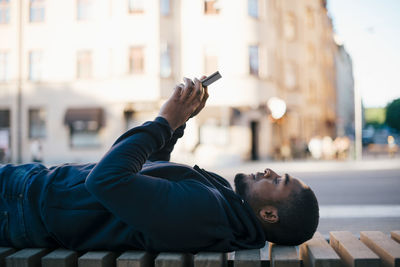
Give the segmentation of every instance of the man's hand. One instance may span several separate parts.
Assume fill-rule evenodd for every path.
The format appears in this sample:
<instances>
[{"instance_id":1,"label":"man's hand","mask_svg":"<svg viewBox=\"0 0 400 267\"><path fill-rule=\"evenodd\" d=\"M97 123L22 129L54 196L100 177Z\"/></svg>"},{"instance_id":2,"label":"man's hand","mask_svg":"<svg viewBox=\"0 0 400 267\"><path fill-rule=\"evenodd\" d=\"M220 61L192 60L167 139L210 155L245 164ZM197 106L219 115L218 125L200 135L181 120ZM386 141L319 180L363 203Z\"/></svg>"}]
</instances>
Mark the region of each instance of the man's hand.
<instances>
[{"instance_id":1,"label":"man's hand","mask_svg":"<svg viewBox=\"0 0 400 267\"><path fill-rule=\"evenodd\" d=\"M172 129L174 130L185 123L188 119L198 114L204 107L208 98L208 92L207 87L203 88L200 82L196 77L194 80L194 82L187 78L184 79L185 84L180 84L176 86L172 95L160 109L159 115L167 120ZM203 76L201 79L205 78Z\"/></svg>"}]
</instances>

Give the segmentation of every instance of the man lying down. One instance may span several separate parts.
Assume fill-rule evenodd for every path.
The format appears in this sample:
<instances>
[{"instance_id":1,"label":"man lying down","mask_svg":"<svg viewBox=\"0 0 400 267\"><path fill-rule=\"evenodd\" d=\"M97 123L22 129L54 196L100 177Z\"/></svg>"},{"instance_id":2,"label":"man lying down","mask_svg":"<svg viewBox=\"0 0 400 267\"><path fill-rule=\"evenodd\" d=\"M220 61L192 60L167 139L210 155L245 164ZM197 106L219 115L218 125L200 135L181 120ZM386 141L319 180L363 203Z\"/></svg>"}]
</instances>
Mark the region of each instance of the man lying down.
<instances>
[{"instance_id":1,"label":"man lying down","mask_svg":"<svg viewBox=\"0 0 400 267\"><path fill-rule=\"evenodd\" d=\"M0 166L0 246L10 246L18 248L35 247L62 247L74 250L133 250L189 252L210 251L227 252L236 250L261 248L268 241L284 245L297 245L311 238L316 230L319 219L319 210L317 200L312 190L301 181L287 174L280 176L270 169L250 174L238 173L235 178L235 192L223 177L200 168L169 162L170 155L178 139L183 136L186 121L195 116L204 108L208 97L207 87L203 87L198 79L192 80L185 78L183 83L176 86L173 93L163 106L154 120L129 130L120 136L99 162L95 164L65 164L48 168L38 163Z\"/></svg>"}]
</instances>

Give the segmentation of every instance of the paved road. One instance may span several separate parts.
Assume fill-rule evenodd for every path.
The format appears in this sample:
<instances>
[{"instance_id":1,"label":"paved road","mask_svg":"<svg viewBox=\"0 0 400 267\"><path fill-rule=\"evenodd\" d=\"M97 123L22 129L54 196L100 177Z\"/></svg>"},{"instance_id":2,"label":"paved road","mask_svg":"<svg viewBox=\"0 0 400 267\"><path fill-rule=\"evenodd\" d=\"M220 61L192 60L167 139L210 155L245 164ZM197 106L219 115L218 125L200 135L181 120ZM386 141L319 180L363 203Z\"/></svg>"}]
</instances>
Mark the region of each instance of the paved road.
<instances>
[{"instance_id":1,"label":"paved road","mask_svg":"<svg viewBox=\"0 0 400 267\"><path fill-rule=\"evenodd\" d=\"M308 184L314 191L318 198L320 205L379 205L400 205L400 169L394 170L379 170L357 171L333 171L317 173L315 172L293 172L293 177L298 177Z\"/></svg>"},{"instance_id":2,"label":"paved road","mask_svg":"<svg viewBox=\"0 0 400 267\"><path fill-rule=\"evenodd\" d=\"M329 236L329 231L340 230L348 230L359 236L359 231L368 230L379 230L388 234L392 230L400 230L400 164L398 168L380 169L370 165L360 168L349 165L345 168L339 164L336 169L335 164L324 169L315 164L315 168L291 168L287 172L295 177L301 178L305 182L313 189L319 201L321 218L318 230L327 237ZM232 182L234 174L234 169L222 169L223 174ZM286 164L273 166L278 170L278 173L283 174ZM250 170L253 166L235 166L235 169ZM251 171L258 171L258 169Z\"/></svg>"},{"instance_id":3,"label":"paved road","mask_svg":"<svg viewBox=\"0 0 400 267\"><path fill-rule=\"evenodd\" d=\"M389 234L391 230L400 230L400 169L393 170L346 171L315 173L306 172L304 173L293 173L302 179L311 186L316 194L321 208L321 212L326 211L338 210L338 212L333 211L330 216L321 216L320 222L318 230L328 238L329 231L335 230L348 230L358 236L360 231L367 230L379 230Z\"/></svg>"}]
</instances>

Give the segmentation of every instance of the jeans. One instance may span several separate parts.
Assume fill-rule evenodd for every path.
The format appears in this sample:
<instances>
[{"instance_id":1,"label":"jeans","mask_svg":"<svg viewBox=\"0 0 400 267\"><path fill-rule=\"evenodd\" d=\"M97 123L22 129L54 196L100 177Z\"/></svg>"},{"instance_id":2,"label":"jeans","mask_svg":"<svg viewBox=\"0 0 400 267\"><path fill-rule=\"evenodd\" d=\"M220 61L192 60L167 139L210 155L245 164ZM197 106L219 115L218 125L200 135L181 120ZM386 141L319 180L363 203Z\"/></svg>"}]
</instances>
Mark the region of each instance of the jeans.
<instances>
[{"instance_id":1,"label":"jeans","mask_svg":"<svg viewBox=\"0 0 400 267\"><path fill-rule=\"evenodd\" d=\"M0 165L0 246L11 246L17 248L37 247L44 246L49 246L49 241L47 232L40 218L38 210L39 204L36 200L29 197L27 188L31 182L34 173L35 175L38 165L28 164L16 166L10 164L6 165ZM36 231L29 231L34 228Z\"/></svg>"}]
</instances>

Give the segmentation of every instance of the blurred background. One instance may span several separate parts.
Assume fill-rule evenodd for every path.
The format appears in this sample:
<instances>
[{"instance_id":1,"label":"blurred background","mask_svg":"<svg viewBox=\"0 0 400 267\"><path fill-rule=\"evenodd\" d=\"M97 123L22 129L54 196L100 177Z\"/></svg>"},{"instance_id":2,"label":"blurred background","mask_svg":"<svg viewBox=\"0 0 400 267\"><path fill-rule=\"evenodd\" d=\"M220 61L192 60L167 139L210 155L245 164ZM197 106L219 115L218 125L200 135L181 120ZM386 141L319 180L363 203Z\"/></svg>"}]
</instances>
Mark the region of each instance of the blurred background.
<instances>
[{"instance_id":1,"label":"blurred background","mask_svg":"<svg viewBox=\"0 0 400 267\"><path fill-rule=\"evenodd\" d=\"M67 162L82 163L98 161L122 132L155 117L161 105L184 76L191 78L207 75L219 70L223 77L209 88L210 97L207 106L199 115L188 122L186 133L173 152L172 160L209 168L232 180L237 171L255 172L268 167L300 177L314 189L320 202L321 212L320 231L325 234L330 230L363 230L374 229L387 232L400 227L400 84L398 73L400 69L400 2L396 0L213 0L81 0L67 1L45 0L0 0L0 163L42 162L48 166Z\"/></svg>"},{"instance_id":2,"label":"blurred background","mask_svg":"<svg viewBox=\"0 0 400 267\"><path fill-rule=\"evenodd\" d=\"M400 11L397 1L357 1L287 0L283 1L271 0L151 0L80 0L63 2L52 0L0 0L0 162L20 162L40 161L46 164L97 161L119 135L130 128L155 117L160 106L183 76L193 78L219 70L224 78L211 86L208 106L198 117L190 121L185 136L174 153L175 160L206 165L227 164L255 160L351 160L366 157L395 157L399 155L398 149L400 122L399 104L400 90L396 70L400 69L399 62L399 21L395 10Z\"/></svg>"}]
</instances>

